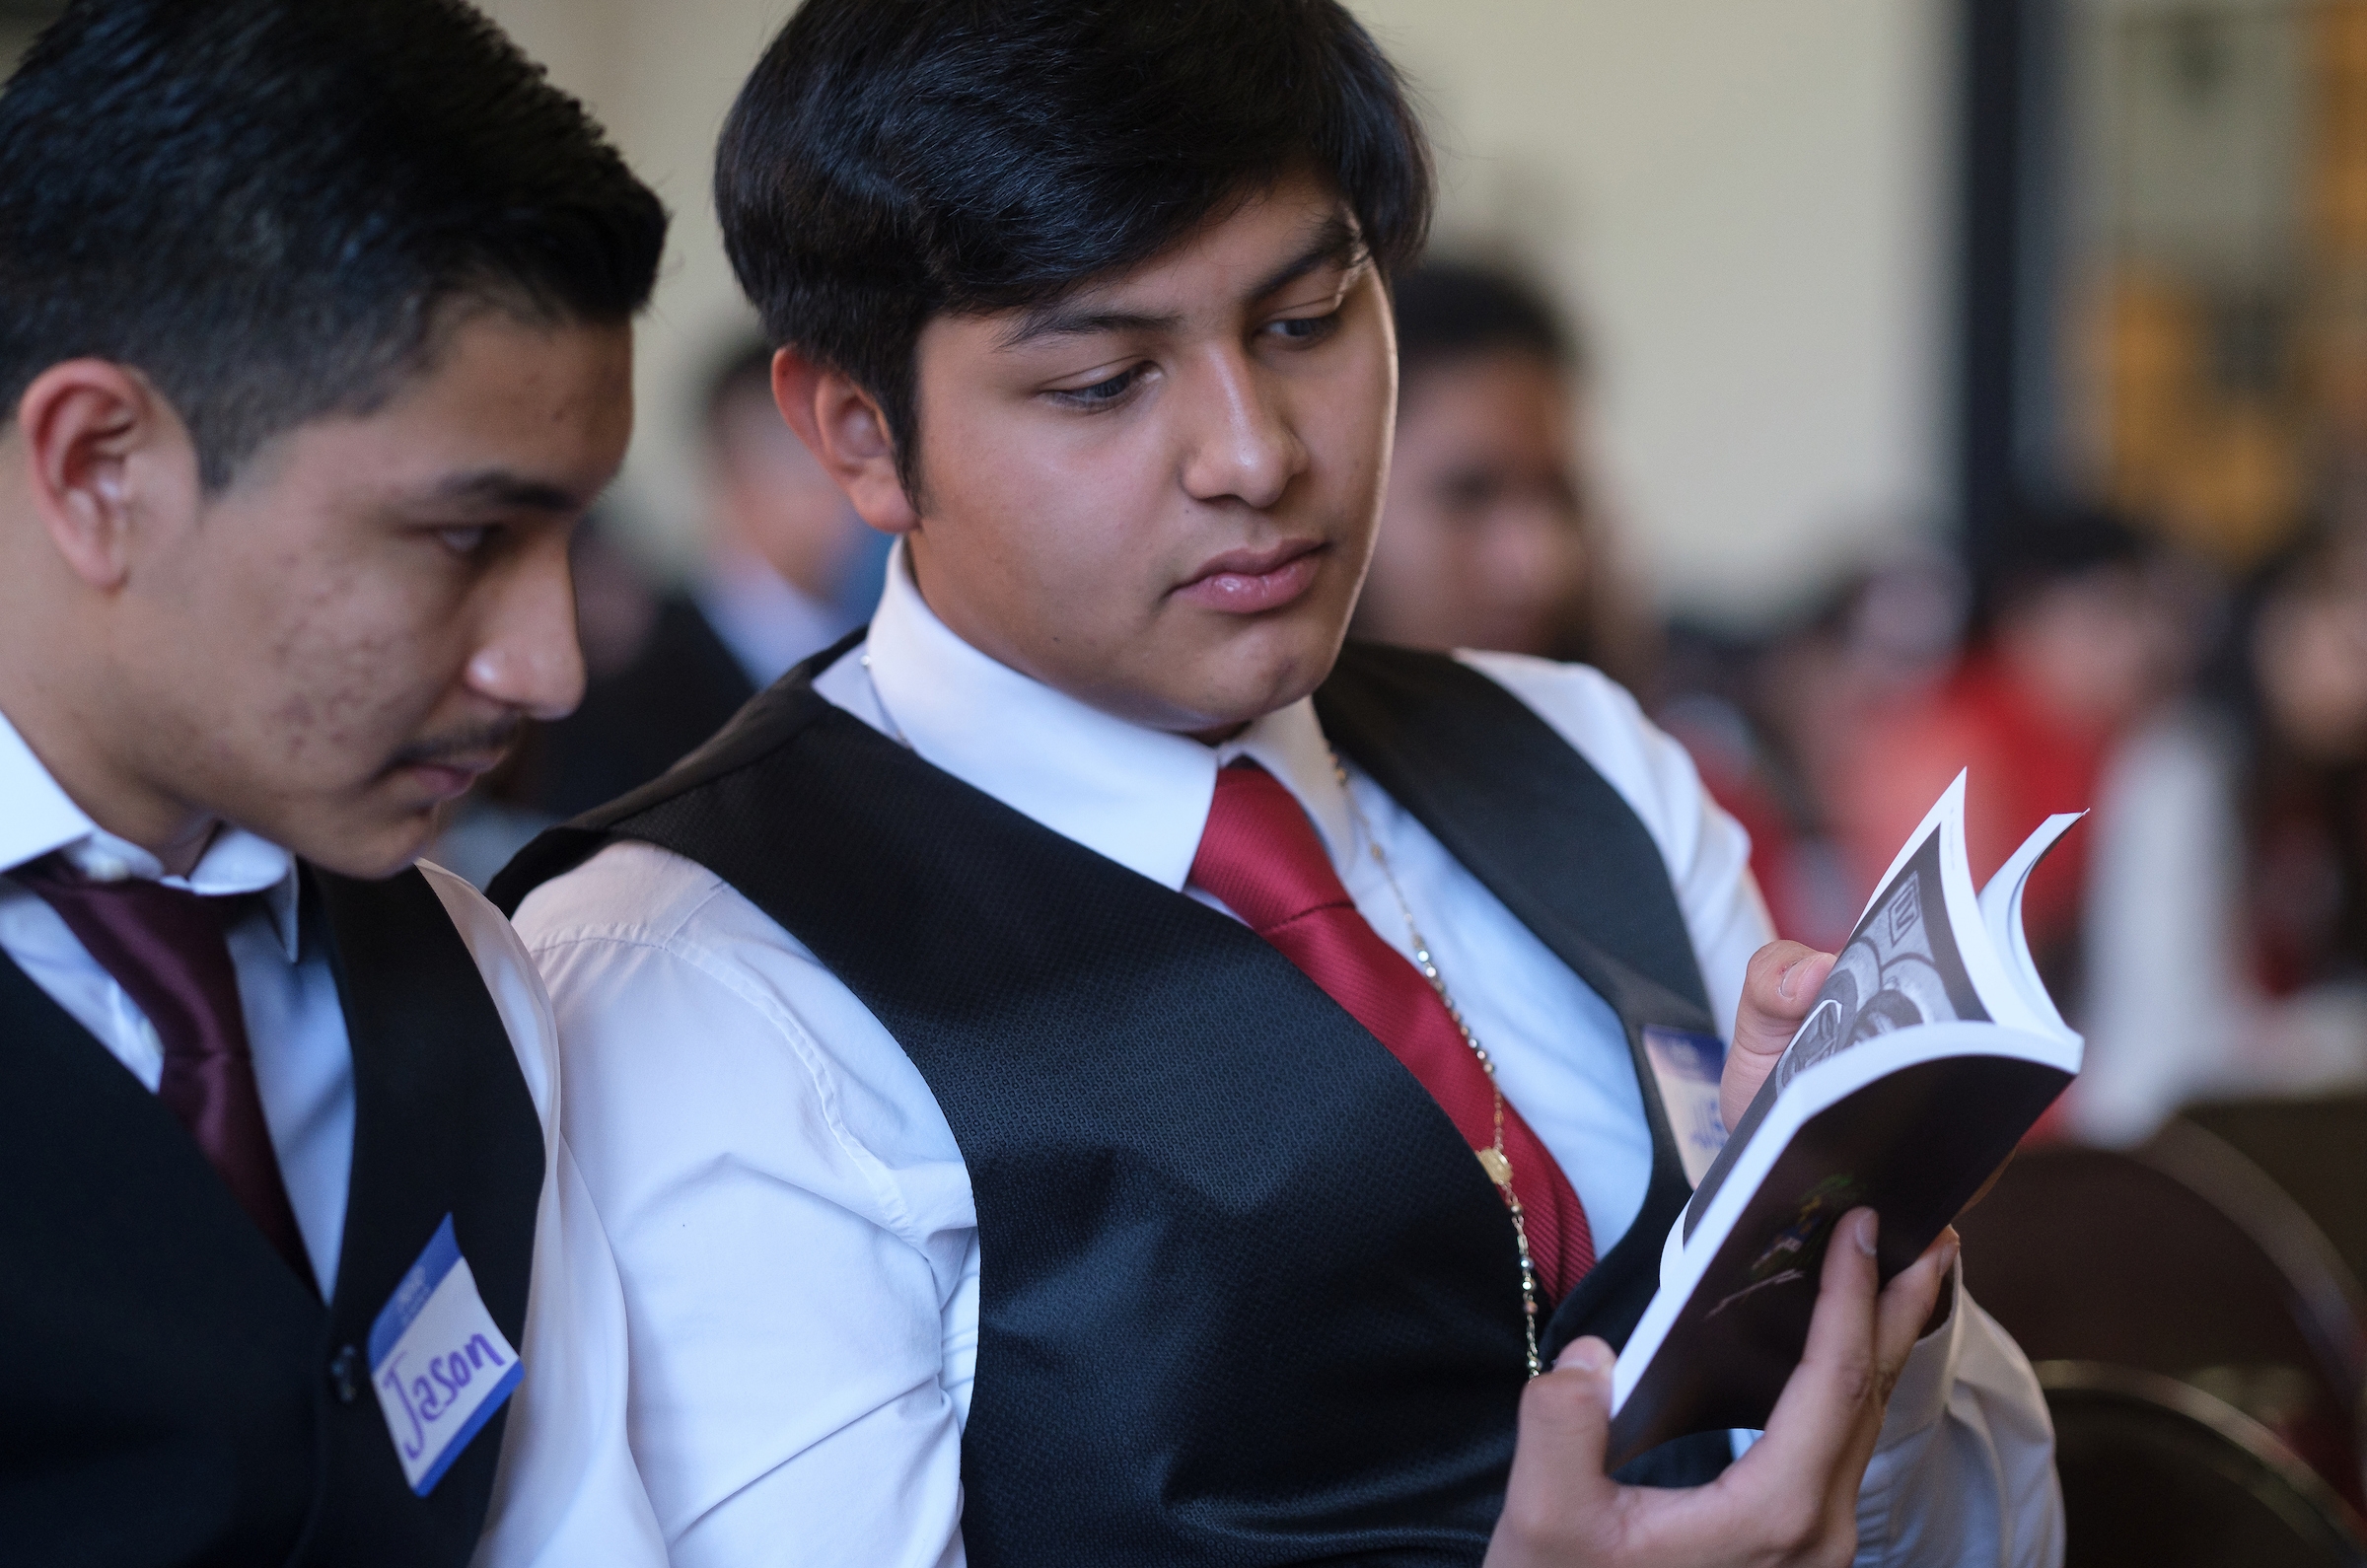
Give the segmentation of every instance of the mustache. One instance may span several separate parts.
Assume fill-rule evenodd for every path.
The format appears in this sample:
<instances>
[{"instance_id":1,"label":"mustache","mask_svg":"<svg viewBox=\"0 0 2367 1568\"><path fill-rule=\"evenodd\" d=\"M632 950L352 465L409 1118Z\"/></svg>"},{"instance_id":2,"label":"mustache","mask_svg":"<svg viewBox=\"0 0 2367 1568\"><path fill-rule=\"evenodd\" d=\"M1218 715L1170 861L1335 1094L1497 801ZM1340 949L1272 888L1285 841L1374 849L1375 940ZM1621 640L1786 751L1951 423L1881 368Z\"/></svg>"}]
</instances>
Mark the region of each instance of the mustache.
<instances>
[{"instance_id":1,"label":"mustache","mask_svg":"<svg viewBox=\"0 0 2367 1568\"><path fill-rule=\"evenodd\" d=\"M489 753L506 753L514 745L524 729L525 719L517 714L412 743L399 749L390 761L390 768L423 765L442 765L462 758L474 759Z\"/></svg>"}]
</instances>

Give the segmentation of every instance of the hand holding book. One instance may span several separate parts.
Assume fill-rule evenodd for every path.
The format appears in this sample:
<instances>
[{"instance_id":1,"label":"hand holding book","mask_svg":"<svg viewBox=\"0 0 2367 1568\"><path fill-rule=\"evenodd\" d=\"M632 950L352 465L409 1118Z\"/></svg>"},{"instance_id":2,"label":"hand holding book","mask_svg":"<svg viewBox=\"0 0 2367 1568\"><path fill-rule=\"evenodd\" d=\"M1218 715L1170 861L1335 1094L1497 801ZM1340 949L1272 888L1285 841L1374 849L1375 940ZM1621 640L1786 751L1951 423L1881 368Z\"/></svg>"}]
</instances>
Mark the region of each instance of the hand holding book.
<instances>
[{"instance_id":1,"label":"hand holding book","mask_svg":"<svg viewBox=\"0 0 2367 1568\"><path fill-rule=\"evenodd\" d=\"M1661 1285L1614 1369L1613 1464L1686 1432L1764 1426L1811 1339L1820 1267L1845 1215L1869 1206L1883 1216L1879 1272L1889 1278L1916 1268L2078 1069L2082 1045L2044 993L2020 926L2021 892L2038 861L2077 818L2051 818L1975 896L1964 842L1964 780L1960 775L1900 853L1840 954L1829 960L1795 944L1773 944L1754 959L1720 1099L1734 1126L1664 1247Z\"/></svg>"},{"instance_id":2,"label":"hand holding book","mask_svg":"<svg viewBox=\"0 0 2367 1568\"><path fill-rule=\"evenodd\" d=\"M1578 1339L1526 1392L1506 1505L1486 1561L1493 1568L1606 1564L1811 1563L1847 1560L1854 1550L1856 1499L1898 1377L1930 1321L1958 1256L1950 1220L2077 1067L2079 1045L2040 987L2019 933L2019 888L2069 820L2050 821L1975 899L1964 858L1961 778L1899 856L1840 956L1774 942L1752 961L1720 1088L1722 1112L1736 1132L1710 1165L1664 1255L1661 1290L1616 1361L1601 1339ZM1712 1484L1685 1491L1619 1486L1608 1473L1648 1447L1690 1431L1763 1427L1765 1435Z\"/></svg>"},{"instance_id":3,"label":"hand holding book","mask_svg":"<svg viewBox=\"0 0 2367 1568\"><path fill-rule=\"evenodd\" d=\"M1862 1208L1842 1218L1823 1262L1805 1353L1757 1442L1713 1484L1686 1490L1620 1486L1606 1473L1611 1428L1612 1352L1600 1338L1579 1339L1526 1392L1505 1507L1486 1558L1487 1568L1667 1568L1847 1562L1855 1554L1857 1492L1880 1434L1889 1395L1955 1262L1954 1246L1942 1241L1886 1286L1878 1286L1878 1218Z\"/></svg>"}]
</instances>

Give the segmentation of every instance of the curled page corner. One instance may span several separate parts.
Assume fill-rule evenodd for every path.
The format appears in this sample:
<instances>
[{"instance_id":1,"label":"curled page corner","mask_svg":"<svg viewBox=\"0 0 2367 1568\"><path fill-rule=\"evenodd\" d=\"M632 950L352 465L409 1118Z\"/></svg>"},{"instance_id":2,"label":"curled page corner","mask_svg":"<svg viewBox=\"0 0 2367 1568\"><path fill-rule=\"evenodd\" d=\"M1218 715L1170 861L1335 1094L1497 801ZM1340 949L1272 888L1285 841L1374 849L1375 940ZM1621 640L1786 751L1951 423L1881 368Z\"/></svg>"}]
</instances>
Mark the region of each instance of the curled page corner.
<instances>
[{"instance_id":1,"label":"curled page corner","mask_svg":"<svg viewBox=\"0 0 2367 1568\"><path fill-rule=\"evenodd\" d=\"M1981 922L2006 971L2013 977L2023 999L2044 1025L2066 1038L2077 1038L2038 976L2023 919L2024 897L2030 876L2070 827L2086 817L2087 812L2054 814L2042 823L1985 885L1978 895Z\"/></svg>"}]
</instances>

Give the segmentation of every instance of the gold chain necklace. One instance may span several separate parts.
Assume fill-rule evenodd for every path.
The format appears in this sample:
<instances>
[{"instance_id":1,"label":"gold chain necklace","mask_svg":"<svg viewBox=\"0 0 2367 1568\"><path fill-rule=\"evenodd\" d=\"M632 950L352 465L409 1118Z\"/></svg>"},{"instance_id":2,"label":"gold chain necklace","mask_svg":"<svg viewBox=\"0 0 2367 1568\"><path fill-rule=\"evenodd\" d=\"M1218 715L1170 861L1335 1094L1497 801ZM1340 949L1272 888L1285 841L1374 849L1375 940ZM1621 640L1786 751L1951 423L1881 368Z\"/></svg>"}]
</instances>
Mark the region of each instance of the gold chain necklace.
<instances>
[{"instance_id":1,"label":"gold chain necklace","mask_svg":"<svg viewBox=\"0 0 2367 1568\"><path fill-rule=\"evenodd\" d=\"M1513 1169L1505 1147L1505 1100L1496 1079L1496 1065L1470 1030L1449 990L1382 848L1353 794L1346 771L1334 752L1329 760L1358 831L1393 894L1405 923L1416 965L1441 1002L1465 1044L1473 1054L1488 1079L1493 1101L1493 1146L1473 1150L1488 1178L1495 1184L1511 1215L1520 1262L1528 1373L1533 1380L1543 1370L1539 1351L1536 1270L1526 1231L1525 1212L1513 1186Z\"/></svg>"}]
</instances>

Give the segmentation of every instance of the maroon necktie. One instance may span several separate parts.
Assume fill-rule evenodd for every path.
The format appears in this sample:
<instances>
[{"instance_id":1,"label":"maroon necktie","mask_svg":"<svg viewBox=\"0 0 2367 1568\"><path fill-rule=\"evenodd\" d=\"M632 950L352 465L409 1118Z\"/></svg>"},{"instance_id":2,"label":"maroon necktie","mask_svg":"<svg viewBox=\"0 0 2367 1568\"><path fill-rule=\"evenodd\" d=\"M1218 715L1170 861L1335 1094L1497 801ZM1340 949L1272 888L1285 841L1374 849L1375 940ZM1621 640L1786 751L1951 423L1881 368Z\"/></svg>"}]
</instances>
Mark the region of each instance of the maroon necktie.
<instances>
[{"instance_id":1,"label":"maroon necktie","mask_svg":"<svg viewBox=\"0 0 2367 1568\"><path fill-rule=\"evenodd\" d=\"M1417 968L1384 941L1355 907L1305 812L1280 782L1255 764L1219 770L1215 796L1189 879L1224 902L1387 1046L1436 1100L1474 1151L1494 1147L1493 1086L1438 995ZM1540 1283L1552 1298L1562 1298L1595 1264L1594 1245L1584 1208L1559 1166L1509 1103L1504 1110L1504 1146Z\"/></svg>"},{"instance_id":2,"label":"maroon necktie","mask_svg":"<svg viewBox=\"0 0 2367 1568\"><path fill-rule=\"evenodd\" d=\"M155 1028L164 1055L158 1097L185 1128L265 1237L308 1284L313 1283L312 1266L299 1233L262 1113L227 933L249 896L209 897L138 878L108 882L87 881L54 855L11 874L56 911L93 959L114 978Z\"/></svg>"}]
</instances>

